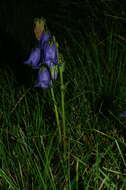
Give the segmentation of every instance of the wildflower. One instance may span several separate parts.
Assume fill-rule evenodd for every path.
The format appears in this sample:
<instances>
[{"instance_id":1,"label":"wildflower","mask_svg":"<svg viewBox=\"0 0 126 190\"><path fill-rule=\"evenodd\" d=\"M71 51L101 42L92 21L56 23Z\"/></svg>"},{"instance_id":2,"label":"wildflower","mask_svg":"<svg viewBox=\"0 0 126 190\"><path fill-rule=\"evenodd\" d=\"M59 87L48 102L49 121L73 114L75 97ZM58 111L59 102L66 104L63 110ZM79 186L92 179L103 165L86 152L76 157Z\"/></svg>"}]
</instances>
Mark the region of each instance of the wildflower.
<instances>
[{"instance_id":1,"label":"wildflower","mask_svg":"<svg viewBox=\"0 0 126 190\"><path fill-rule=\"evenodd\" d=\"M55 44L53 43L52 45L48 44L52 42L47 43L49 42L45 43L44 48L44 53L43 51L44 55L44 61L46 65L50 68L52 66L54 65L52 64L58 64L57 53L57 49Z\"/></svg>"},{"instance_id":2,"label":"wildflower","mask_svg":"<svg viewBox=\"0 0 126 190\"><path fill-rule=\"evenodd\" d=\"M45 31L45 21L42 17L41 19L35 19L34 24L35 24L34 28L34 32L36 37L38 40L38 45L31 53L28 60L24 62L24 64L28 64L32 66L33 69L39 69L38 74L37 81L34 86L35 87L47 88L51 86L52 82L52 80L56 80L58 75L58 66L60 66L60 64L58 62L58 49L54 39L55 38L51 36L50 32Z\"/></svg>"},{"instance_id":3,"label":"wildflower","mask_svg":"<svg viewBox=\"0 0 126 190\"><path fill-rule=\"evenodd\" d=\"M42 69L38 71L38 74L37 81L34 85L34 87L44 88L48 88L52 85L51 84L50 74L47 68L46 67L42 67L44 68L40 68Z\"/></svg>"},{"instance_id":4,"label":"wildflower","mask_svg":"<svg viewBox=\"0 0 126 190\"><path fill-rule=\"evenodd\" d=\"M125 111L121 113L120 116L122 117L126 117L126 111Z\"/></svg>"}]
</instances>

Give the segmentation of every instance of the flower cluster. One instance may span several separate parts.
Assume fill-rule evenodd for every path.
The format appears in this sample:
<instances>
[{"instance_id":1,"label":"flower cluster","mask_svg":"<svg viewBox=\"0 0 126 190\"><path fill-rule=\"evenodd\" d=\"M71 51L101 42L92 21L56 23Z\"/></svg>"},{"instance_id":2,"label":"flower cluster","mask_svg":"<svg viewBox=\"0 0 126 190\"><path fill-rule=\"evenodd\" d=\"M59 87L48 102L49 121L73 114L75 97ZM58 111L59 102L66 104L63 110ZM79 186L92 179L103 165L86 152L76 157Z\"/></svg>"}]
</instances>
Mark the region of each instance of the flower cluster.
<instances>
[{"instance_id":1,"label":"flower cluster","mask_svg":"<svg viewBox=\"0 0 126 190\"><path fill-rule=\"evenodd\" d=\"M58 50L56 45L53 39L53 38L49 32L43 32L40 37L38 46L33 50L32 51L27 61L24 62L24 64L26 64L31 65L33 69L38 69L38 75L36 83L35 82L34 87L47 88L51 87L52 85L52 80L56 80L58 75L58 66L60 66L60 64L58 62Z\"/></svg>"}]
</instances>

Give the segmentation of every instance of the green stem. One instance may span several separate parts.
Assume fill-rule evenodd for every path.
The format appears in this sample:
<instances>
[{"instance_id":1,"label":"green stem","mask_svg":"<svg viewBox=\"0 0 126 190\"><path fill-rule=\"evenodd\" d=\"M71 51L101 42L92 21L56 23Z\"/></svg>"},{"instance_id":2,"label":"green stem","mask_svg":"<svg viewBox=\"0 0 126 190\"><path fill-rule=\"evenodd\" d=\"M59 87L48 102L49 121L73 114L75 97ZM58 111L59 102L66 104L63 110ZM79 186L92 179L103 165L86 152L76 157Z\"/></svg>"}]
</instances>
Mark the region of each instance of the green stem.
<instances>
[{"instance_id":1,"label":"green stem","mask_svg":"<svg viewBox=\"0 0 126 190\"><path fill-rule=\"evenodd\" d=\"M55 98L54 93L54 91L52 87L51 89L51 93L54 104L54 108L55 112L56 120L59 132L59 140L61 143L61 131L59 119L58 111Z\"/></svg>"},{"instance_id":2,"label":"green stem","mask_svg":"<svg viewBox=\"0 0 126 190\"><path fill-rule=\"evenodd\" d=\"M64 97L64 91L65 87L64 89L63 79L63 75L62 68L60 68L60 73L61 87L61 101L62 109L62 113L63 127L63 133L64 139L66 137L66 133L65 124L65 110Z\"/></svg>"},{"instance_id":3,"label":"green stem","mask_svg":"<svg viewBox=\"0 0 126 190\"><path fill-rule=\"evenodd\" d=\"M64 97L64 93L65 87L63 81L63 69L61 66L59 69L60 70L60 74L61 88L60 86L61 90L61 99L62 113L62 121L63 127L62 125L63 129L63 138L64 152L64 158L66 158L67 148L66 144L67 146L66 142L66 134L65 119L65 110Z\"/></svg>"}]
</instances>

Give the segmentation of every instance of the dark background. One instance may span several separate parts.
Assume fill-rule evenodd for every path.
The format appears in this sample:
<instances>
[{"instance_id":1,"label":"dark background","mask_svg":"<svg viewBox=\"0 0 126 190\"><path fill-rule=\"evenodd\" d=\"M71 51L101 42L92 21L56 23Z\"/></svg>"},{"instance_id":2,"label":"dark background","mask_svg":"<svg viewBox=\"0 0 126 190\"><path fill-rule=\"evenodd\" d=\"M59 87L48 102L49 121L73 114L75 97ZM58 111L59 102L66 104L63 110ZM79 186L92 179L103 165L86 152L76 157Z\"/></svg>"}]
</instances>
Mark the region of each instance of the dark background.
<instances>
[{"instance_id":1,"label":"dark background","mask_svg":"<svg viewBox=\"0 0 126 190\"><path fill-rule=\"evenodd\" d=\"M31 50L35 45L35 41L33 33L33 18L36 17L42 16L46 18L48 27L55 36L61 46L64 46L64 41L72 48L70 37L68 33L72 35L77 39L81 41L80 35L81 33L88 42L88 34L93 34L97 33L99 36L99 40L103 40L105 36L112 24L114 24L117 32L125 34L125 29L126 19L115 19L109 15L114 15L118 17L122 17L125 18L125 1L117 1L111 0L107 1L101 0L83 0L85 1L77 0L67 0L61 1L57 0L53 1L49 0L23 1L14 1L1 1L0 4L0 65L1 69L8 67L13 70L17 79L20 84L22 84L30 79L30 75L33 71L23 65L24 60L26 60ZM78 35L78 31L80 32Z\"/></svg>"}]
</instances>

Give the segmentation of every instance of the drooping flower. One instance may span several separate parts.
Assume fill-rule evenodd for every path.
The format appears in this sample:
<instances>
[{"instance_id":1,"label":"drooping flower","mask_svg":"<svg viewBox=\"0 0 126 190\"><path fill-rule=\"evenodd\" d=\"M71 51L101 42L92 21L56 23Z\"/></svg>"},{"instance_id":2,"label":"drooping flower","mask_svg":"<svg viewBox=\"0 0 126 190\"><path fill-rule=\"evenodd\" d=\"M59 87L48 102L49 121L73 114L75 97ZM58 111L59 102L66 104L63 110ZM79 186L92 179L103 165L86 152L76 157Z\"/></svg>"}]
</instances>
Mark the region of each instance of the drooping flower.
<instances>
[{"instance_id":1,"label":"drooping flower","mask_svg":"<svg viewBox=\"0 0 126 190\"><path fill-rule=\"evenodd\" d=\"M45 43L44 48L44 64L48 66L49 68L53 66L53 65L57 65L58 64L57 53L57 49L55 44L54 43L51 45L47 43Z\"/></svg>"},{"instance_id":2,"label":"drooping flower","mask_svg":"<svg viewBox=\"0 0 126 190\"><path fill-rule=\"evenodd\" d=\"M126 111L125 111L121 113L120 116L122 117L126 117Z\"/></svg>"},{"instance_id":3,"label":"drooping flower","mask_svg":"<svg viewBox=\"0 0 126 190\"><path fill-rule=\"evenodd\" d=\"M38 74L37 81L34 85L34 87L45 88L49 88L50 87L52 83L51 82L50 74L49 70L45 67L44 67L38 71Z\"/></svg>"},{"instance_id":4,"label":"drooping flower","mask_svg":"<svg viewBox=\"0 0 126 190\"><path fill-rule=\"evenodd\" d=\"M58 57L58 47L54 36L52 37L51 33L44 30L45 22L45 20L41 19L33 21L35 25L34 30L35 35L38 40L38 45L31 53L28 60L23 63L26 64L31 65L33 69L38 69L38 72L37 81L34 86L35 87L45 88L52 87L52 80L56 80L58 76L58 66L61 66L61 64L59 64Z\"/></svg>"}]
</instances>

